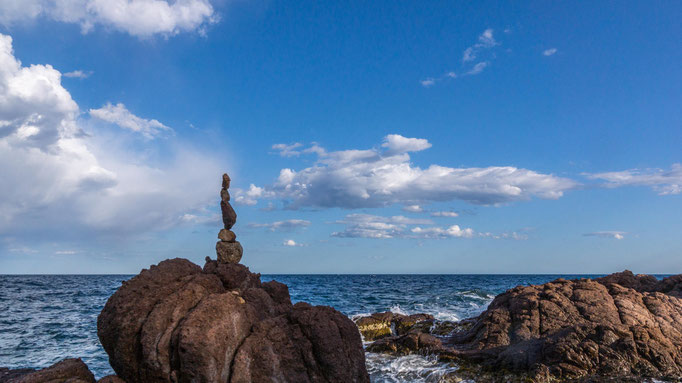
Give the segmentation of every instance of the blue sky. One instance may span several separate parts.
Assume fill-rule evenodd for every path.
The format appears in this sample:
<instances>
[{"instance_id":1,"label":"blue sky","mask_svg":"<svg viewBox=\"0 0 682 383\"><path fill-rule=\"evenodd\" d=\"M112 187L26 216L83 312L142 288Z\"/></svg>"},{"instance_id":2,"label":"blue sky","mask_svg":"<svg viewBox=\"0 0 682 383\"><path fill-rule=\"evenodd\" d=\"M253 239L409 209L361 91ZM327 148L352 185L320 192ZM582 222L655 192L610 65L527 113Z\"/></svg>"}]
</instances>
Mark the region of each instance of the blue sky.
<instances>
[{"instance_id":1,"label":"blue sky","mask_svg":"<svg viewBox=\"0 0 682 383\"><path fill-rule=\"evenodd\" d=\"M166 258L185 257L202 264L205 256L214 257L218 229L220 175L226 170L233 178L232 198L239 217L234 230L245 249L242 263L261 273L608 273L628 268L640 273L682 273L682 112L681 3L672 1L575 4L551 2L377 2L177 1L24 0L0 3L0 273L134 273Z\"/></svg>"}]
</instances>

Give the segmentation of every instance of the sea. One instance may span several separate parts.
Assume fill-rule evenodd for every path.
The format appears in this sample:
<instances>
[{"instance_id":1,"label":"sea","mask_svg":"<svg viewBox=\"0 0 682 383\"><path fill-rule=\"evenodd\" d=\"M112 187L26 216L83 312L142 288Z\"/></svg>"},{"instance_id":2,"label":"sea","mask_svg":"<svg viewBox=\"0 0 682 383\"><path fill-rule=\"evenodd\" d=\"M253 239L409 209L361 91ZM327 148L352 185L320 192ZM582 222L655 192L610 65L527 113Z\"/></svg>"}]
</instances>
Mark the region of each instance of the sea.
<instances>
[{"instance_id":1,"label":"sea","mask_svg":"<svg viewBox=\"0 0 682 383\"><path fill-rule=\"evenodd\" d=\"M42 368L68 357L81 357L98 378L114 373L108 362L108 357L99 342L96 332L97 317L107 300L131 275L0 275L0 367L21 368ZM390 311L403 314L428 313L440 320L455 321L475 316L482 312L496 295L518 285L540 284L559 278L593 278L599 275L262 275L262 281L276 280L288 285L293 302L305 301L315 305L329 305L352 318L376 312ZM366 353L367 365L372 382L437 382L455 368L438 362L435 358L414 355L397 357Z\"/></svg>"}]
</instances>

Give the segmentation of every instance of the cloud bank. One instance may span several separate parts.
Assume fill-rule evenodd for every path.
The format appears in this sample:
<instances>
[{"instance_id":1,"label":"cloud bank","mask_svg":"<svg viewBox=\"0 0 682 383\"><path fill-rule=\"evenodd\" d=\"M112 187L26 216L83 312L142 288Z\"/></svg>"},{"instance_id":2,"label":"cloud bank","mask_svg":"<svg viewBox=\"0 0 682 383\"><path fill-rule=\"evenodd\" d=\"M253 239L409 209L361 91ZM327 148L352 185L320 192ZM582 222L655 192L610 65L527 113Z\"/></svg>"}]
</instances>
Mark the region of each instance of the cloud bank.
<instances>
[{"instance_id":1,"label":"cloud bank","mask_svg":"<svg viewBox=\"0 0 682 383\"><path fill-rule=\"evenodd\" d=\"M674 195L682 193L682 164L676 163L672 165L670 170L656 169L634 169L622 171L586 174L587 178L605 181L604 187L613 188L625 186L649 186L660 195Z\"/></svg>"},{"instance_id":2,"label":"cloud bank","mask_svg":"<svg viewBox=\"0 0 682 383\"><path fill-rule=\"evenodd\" d=\"M317 156L317 161L313 166L299 170L287 168L281 170L279 176L272 185L260 188L263 198L277 198L283 201L288 209L313 208L331 208L336 207L349 209L385 207L393 204L418 205L432 202L461 200L476 205L491 205L528 200L532 198L556 199L578 184L574 180L511 166L496 166L481 168L456 168L435 164L422 168L411 163L410 153L428 149L432 146L427 140L388 134L379 148L367 149L354 149L330 152L316 144L303 151Z\"/></svg>"},{"instance_id":3,"label":"cloud bank","mask_svg":"<svg viewBox=\"0 0 682 383\"><path fill-rule=\"evenodd\" d=\"M183 32L194 32L203 33L208 25L217 21L218 17L208 0L180 0L174 1L154 0L10 0L0 2L0 23L6 26L46 18L55 21L80 25L82 32L87 33L98 25L130 34L139 37L149 37L156 34L167 35L173 35Z\"/></svg>"},{"instance_id":4,"label":"cloud bank","mask_svg":"<svg viewBox=\"0 0 682 383\"><path fill-rule=\"evenodd\" d=\"M153 140L141 145L136 140L145 135L152 139L160 124L134 116L121 103L113 108L128 119L114 120L119 126L136 131L132 136L121 138L121 129L100 129L96 120L83 121L77 104L61 83L61 73L49 65L24 65L14 57L11 36L0 35L0 164L0 234L17 237L39 233L61 237L71 235L81 238L85 233L103 235L122 235L141 234L163 229L187 222L182 218L201 211L202 207L214 200L217 181L215 175L220 173L215 158L189 147L164 143L163 158L153 155L160 142ZM141 125L126 125L130 120Z\"/></svg>"}]
</instances>

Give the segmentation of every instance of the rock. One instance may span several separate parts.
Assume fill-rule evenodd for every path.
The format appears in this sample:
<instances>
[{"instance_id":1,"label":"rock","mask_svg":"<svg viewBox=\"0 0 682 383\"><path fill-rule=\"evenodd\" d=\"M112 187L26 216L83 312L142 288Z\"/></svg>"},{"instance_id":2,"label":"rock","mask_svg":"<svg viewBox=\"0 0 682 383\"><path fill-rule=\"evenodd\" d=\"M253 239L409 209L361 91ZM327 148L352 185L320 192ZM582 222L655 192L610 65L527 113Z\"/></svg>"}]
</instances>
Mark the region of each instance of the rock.
<instances>
[{"instance_id":1,"label":"rock","mask_svg":"<svg viewBox=\"0 0 682 383\"><path fill-rule=\"evenodd\" d=\"M231 180L228 174L226 173L224 173L222 177L222 188L225 189L229 189Z\"/></svg>"},{"instance_id":2,"label":"rock","mask_svg":"<svg viewBox=\"0 0 682 383\"><path fill-rule=\"evenodd\" d=\"M90 372L86 364L79 358L77 359L65 359L49 367L40 370L22 369L18 370L0 369L0 382L17 383L95 383L94 375Z\"/></svg>"},{"instance_id":3,"label":"rock","mask_svg":"<svg viewBox=\"0 0 682 383\"><path fill-rule=\"evenodd\" d=\"M237 215L235 211L232 207L229 202L221 201L220 206L221 204L222 217L225 230L226 229L231 229L234 225L236 223Z\"/></svg>"},{"instance_id":4,"label":"rock","mask_svg":"<svg viewBox=\"0 0 682 383\"><path fill-rule=\"evenodd\" d=\"M219 239L224 242L234 242L236 239L236 234L232 231L227 229L223 229L219 232L218 237Z\"/></svg>"},{"instance_id":5,"label":"rock","mask_svg":"<svg viewBox=\"0 0 682 383\"><path fill-rule=\"evenodd\" d=\"M110 375L105 377L104 377L97 381L97 383L127 383L116 375Z\"/></svg>"},{"instance_id":6,"label":"rock","mask_svg":"<svg viewBox=\"0 0 682 383\"><path fill-rule=\"evenodd\" d=\"M441 340L429 334L418 332L413 332L403 335L383 338L367 346L367 351L371 352L384 353L395 355L405 355L417 353L424 355L438 353L445 350L442 344Z\"/></svg>"},{"instance_id":7,"label":"rock","mask_svg":"<svg viewBox=\"0 0 682 383\"><path fill-rule=\"evenodd\" d=\"M242 257L243 253L243 248L239 242L228 242L218 241L216 244L216 250L217 254L218 262L225 263L239 263Z\"/></svg>"},{"instance_id":8,"label":"rock","mask_svg":"<svg viewBox=\"0 0 682 383\"><path fill-rule=\"evenodd\" d=\"M355 323L363 337L365 341L370 341L394 335L402 335L407 333L415 324L425 321L434 321L433 316L426 314L419 314L409 315L397 314L390 312L376 313L369 316L356 319Z\"/></svg>"},{"instance_id":9,"label":"rock","mask_svg":"<svg viewBox=\"0 0 682 383\"><path fill-rule=\"evenodd\" d=\"M226 189L222 189L220 194L221 196L221 201L227 203L230 201L230 195L228 190Z\"/></svg>"},{"instance_id":10,"label":"rock","mask_svg":"<svg viewBox=\"0 0 682 383\"><path fill-rule=\"evenodd\" d=\"M351 320L332 308L302 304L292 305L286 285L276 282L261 283L259 276L240 264L209 261L202 269L186 260L175 259L165 261L144 271L123 285L108 301L98 319L98 332L102 344L118 377L128 383L180 382L245 382L268 381L291 382L369 382L360 335Z\"/></svg>"},{"instance_id":11,"label":"rock","mask_svg":"<svg viewBox=\"0 0 682 383\"><path fill-rule=\"evenodd\" d=\"M676 296L663 293L658 290L679 291L679 279L658 281L648 276L636 276L627 271L595 280L558 280L537 286L520 286L497 296L485 312L480 315L470 329L454 335L448 342L457 352L458 358L478 364L486 371L510 371L520 373L531 373L542 370L555 379L581 379L592 376L616 378L621 380L639 377L682 379L682 301Z\"/></svg>"}]
</instances>

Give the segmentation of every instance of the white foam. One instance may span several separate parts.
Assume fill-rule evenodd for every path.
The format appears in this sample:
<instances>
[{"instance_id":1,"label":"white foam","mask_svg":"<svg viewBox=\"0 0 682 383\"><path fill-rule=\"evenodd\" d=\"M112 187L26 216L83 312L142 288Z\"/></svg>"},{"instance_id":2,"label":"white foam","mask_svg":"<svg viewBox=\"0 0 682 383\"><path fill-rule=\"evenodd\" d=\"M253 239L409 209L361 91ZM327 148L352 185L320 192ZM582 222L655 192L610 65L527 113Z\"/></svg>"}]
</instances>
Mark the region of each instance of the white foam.
<instances>
[{"instance_id":1,"label":"white foam","mask_svg":"<svg viewBox=\"0 0 682 383\"><path fill-rule=\"evenodd\" d=\"M395 357L372 353L367 353L367 364L372 382L377 383L393 383L404 382L427 383L436 383L444 381L447 375L457 370L457 367L439 362L435 356L408 355L407 356Z\"/></svg>"}]
</instances>

